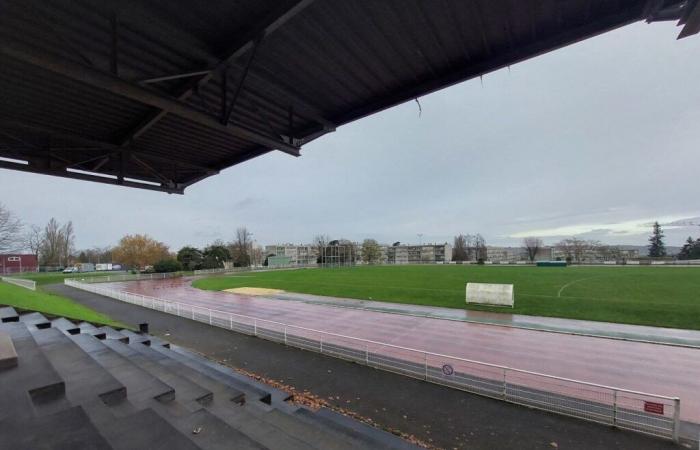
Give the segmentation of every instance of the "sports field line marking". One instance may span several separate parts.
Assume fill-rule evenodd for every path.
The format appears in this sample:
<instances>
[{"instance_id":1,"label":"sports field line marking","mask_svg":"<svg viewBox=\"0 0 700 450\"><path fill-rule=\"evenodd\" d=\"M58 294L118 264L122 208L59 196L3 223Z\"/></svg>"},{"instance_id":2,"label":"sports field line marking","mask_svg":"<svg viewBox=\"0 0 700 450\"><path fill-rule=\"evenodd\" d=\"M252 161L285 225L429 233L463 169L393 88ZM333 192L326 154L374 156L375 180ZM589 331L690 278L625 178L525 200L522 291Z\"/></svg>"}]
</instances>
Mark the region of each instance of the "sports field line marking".
<instances>
[{"instance_id":1,"label":"sports field line marking","mask_svg":"<svg viewBox=\"0 0 700 450\"><path fill-rule=\"evenodd\" d=\"M561 293L567 288L574 284L579 282L601 277L602 276L597 276L595 277L582 278L580 279L574 280L568 283L567 283L560 288L557 294L558 299L559 298L561 297Z\"/></svg>"}]
</instances>

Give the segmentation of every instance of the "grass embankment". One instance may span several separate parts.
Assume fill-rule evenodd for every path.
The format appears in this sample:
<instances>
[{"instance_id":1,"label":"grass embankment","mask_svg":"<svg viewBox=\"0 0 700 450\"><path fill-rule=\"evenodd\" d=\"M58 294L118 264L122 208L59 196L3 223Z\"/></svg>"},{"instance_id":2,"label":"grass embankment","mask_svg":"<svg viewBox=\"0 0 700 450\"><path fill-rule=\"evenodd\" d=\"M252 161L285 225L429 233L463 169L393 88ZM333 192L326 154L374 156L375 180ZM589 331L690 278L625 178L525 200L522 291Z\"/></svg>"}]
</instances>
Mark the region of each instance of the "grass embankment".
<instances>
[{"instance_id":1,"label":"grass embankment","mask_svg":"<svg viewBox=\"0 0 700 450\"><path fill-rule=\"evenodd\" d=\"M570 267L562 268L499 266L448 265L444 266L384 266L247 273L243 276L212 277L195 281L194 286L202 289L219 290L237 287L259 287L281 289L286 291L330 296L499 312L691 329L700 329L700 268L660 267ZM474 282L514 284L516 301L513 309L465 305L465 283Z\"/></svg>"},{"instance_id":2,"label":"grass embankment","mask_svg":"<svg viewBox=\"0 0 700 450\"><path fill-rule=\"evenodd\" d=\"M70 299L51 293L45 291L39 288L35 291L30 290L3 282L0 282L0 305L13 307L31 311L35 311L56 316L64 317L75 320L107 325L122 328L131 328L123 324L113 320L107 316L77 303Z\"/></svg>"}]
</instances>

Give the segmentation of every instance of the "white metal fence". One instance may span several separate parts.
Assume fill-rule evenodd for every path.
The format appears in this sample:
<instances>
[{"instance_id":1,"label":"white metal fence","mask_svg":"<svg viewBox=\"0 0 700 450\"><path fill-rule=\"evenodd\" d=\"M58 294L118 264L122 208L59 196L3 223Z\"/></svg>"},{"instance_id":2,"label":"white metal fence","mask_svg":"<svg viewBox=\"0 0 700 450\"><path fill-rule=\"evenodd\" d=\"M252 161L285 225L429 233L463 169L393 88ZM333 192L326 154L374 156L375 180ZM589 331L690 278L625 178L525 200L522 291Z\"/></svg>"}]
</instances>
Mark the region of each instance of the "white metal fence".
<instances>
[{"instance_id":1,"label":"white metal fence","mask_svg":"<svg viewBox=\"0 0 700 450\"><path fill-rule=\"evenodd\" d=\"M34 291L36 290L36 282L32 280L25 279L13 277L0 277L0 280L12 284Z\"/></svg>"},{"instance_id":2,"label":"white metal fence","mask_svg":"<svg viewBox=\"0 0 700 450\"><path fill-rule=\"evenodd\" d=\"M251 267L243 267L208 269L194 270L194 276L217 274L231 274L243 272L264 272L268 271L289 269L306 268L317 268L321 266L317 264L301 265L292 264L288 265L269 266Z\"/></svg>"},{"instance_id":3,"label":"white metal fence","mask_svg":"<svg viewBox=\"0 0 700 450\"><path fill-rule=\"evenodd\" d=\"M64 279L67 285L151 309L316 352L466 391L530 407L678 441L680 428L680 399L569 379L410 348L311 329L303 327L131 293L93 284L85 284L73 279Z\"/></svg>"},{"instance_id":4,"label":"white metal fence","mask_svg":"<svg viewBox=\"0 0 700 450\"><path fill-rule=\"evenodd\" d=\"M71 278L82 283L90 283L117 282L128 281L151 280L156 280L181 277L183 273L179 272L171 272L169 273L132 274L123 274L100 276L72 277L74 278ZM66 278L65 280L72 279L70 278Z\"/></svg>"}]
</instances>

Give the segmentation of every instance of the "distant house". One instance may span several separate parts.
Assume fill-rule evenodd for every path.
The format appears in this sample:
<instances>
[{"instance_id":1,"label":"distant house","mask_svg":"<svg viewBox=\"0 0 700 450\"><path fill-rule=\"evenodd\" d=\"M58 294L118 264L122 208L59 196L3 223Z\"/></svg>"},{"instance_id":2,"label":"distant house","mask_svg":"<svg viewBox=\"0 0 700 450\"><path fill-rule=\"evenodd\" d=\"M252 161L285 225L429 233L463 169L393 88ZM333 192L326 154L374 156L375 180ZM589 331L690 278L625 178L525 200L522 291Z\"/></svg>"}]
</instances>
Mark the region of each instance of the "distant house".
<instances>
[{"instance_id":1,"label":"distant house","mask_svg":"<svg viewBox=\"0 0 700 450\"><path fill-rule=\"evenodd\" d=\"M23 272L34 272L38 271L38 260L35 254L0 254L0 273L5 275Z\"/></svg>"}]
</instances>

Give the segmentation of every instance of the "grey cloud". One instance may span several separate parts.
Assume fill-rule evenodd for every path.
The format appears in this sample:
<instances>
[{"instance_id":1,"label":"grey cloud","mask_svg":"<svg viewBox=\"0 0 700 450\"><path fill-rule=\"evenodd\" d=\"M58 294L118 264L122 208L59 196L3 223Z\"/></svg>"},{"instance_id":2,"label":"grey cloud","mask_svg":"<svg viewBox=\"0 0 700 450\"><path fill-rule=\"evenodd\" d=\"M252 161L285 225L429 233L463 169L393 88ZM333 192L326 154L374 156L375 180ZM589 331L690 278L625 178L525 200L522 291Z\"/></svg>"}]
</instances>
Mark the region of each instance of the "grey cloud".
<instances>
[{"instance_id":1,"label":"grey cloud","mask_svg":"<svg viewBox=\"0 0 700 450\"><path fill-rule=\"evenodd\" d=\"M246 225L260 244L279 241L308 242L318 233L358 240L371 236L385 242L416 242L421 232L424 241L449 242L456 233L481 232L491 244L517 245L521 239L509 237L522 232L594 224L586 236L621 244L645 244L647 231L632 234L609 230L621 222L698 216L696 170L700 163L699 95L700 39L675 40L677 29L671 24L635 24L485 76L482 84L476 79L421 98L423 113L419 118L414 101L343 127L305 147L299 159L276 151L226 170L189 188L183 197L0 170L1 200L29 223L44 224L52 215L63 221L74 219L79 247L114 243L125 233L145 232L176 247L186 244L203 245L216 238L231 239L237 226ZM668 245L679 245L690 234L700 234L694 227L667 230Z\"/></svg>"}]
</instances>

